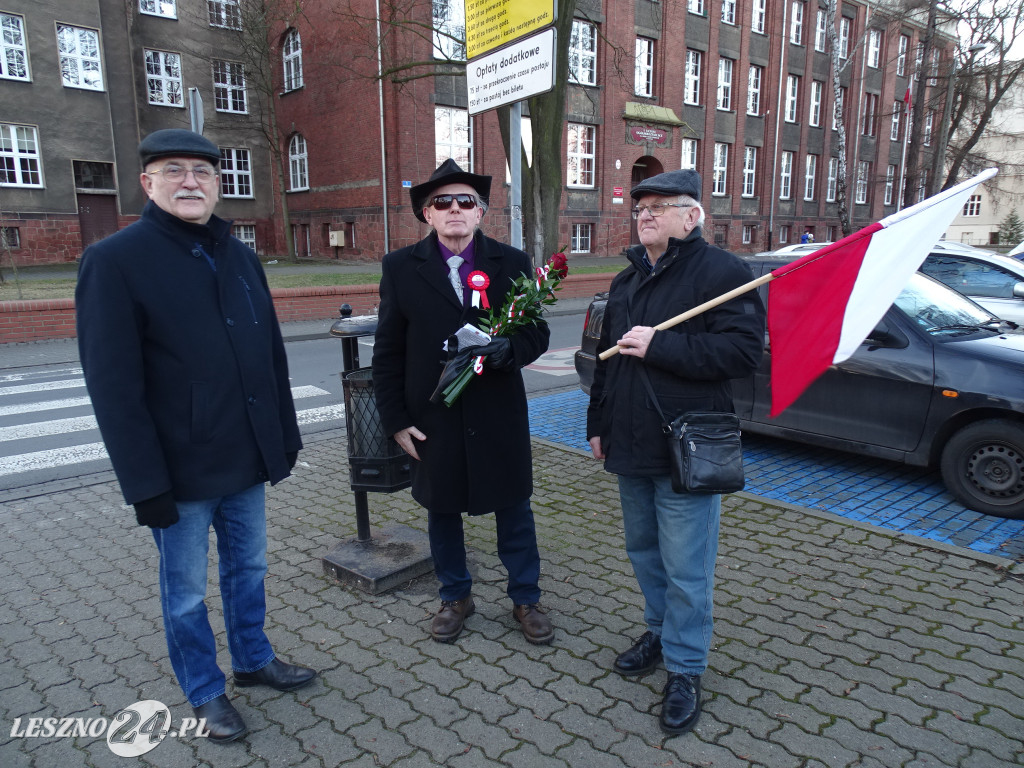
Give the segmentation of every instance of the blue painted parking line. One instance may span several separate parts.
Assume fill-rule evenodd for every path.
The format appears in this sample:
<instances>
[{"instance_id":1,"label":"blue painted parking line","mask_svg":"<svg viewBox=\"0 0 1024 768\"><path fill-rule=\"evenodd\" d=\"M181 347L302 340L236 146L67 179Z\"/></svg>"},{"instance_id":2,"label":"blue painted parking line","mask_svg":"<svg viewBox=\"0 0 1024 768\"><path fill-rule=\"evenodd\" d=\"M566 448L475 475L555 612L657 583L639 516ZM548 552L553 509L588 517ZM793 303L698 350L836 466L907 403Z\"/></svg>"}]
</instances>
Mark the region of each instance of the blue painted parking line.
<instances>
[{"instance_id":1,"label":"blue painted parking line","mask_svg":"<svg viewBox=\"0 0 1024 768\"><path fill-rule=\"evenodd\" d=\"M747 483L745 491L771 499L820 510L887 529L1010 559L1024 559L1024 520L1009 520L979 513L961 506L946 490L937 471L748 434L744 436L744 455ZM576 449L590 451L584 435L588 399L580 390L536 397L529 400L531 432L535 436Z\"/></svg>"}]
</instances>

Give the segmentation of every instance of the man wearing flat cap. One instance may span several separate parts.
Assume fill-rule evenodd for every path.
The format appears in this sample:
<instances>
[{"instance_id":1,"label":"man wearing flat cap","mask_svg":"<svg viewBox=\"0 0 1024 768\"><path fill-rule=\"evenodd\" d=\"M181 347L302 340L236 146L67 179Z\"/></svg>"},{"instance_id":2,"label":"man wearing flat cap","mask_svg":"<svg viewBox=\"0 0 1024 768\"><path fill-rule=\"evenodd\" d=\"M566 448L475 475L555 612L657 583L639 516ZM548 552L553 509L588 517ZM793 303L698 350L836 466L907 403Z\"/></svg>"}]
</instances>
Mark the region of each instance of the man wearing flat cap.
<instances>
[{"instance_id":1,"label":"man wearing flat cap","mask_svg":"<svg viewBox=\"0 0 1024 768\"><path fill-rule=\"evenodd\" d=\"M655 397L667 422L690 411L733 411L729 379L747 376L758 366L764 343L765 311L756 291L748 292L670 329L655 332L654 326L752 280L751 269L736 256L705 241L702 236L701 178L694 170L677 170L651 177L630 190L640 243L628 252L629 265L612 280L598 353L618 344L620 353L597 363L587 421L587 435L595 458L604 460L606 470L618 475L626 548L645 601L646 630L635 644L615 658L614 669L624 676L639 676L653 671L662 657L668 674L660 720L662 730L672 735L692 730L700 714L701 675L706 668L712 631L713 576L718 543L720 495L674 492L671 482L668 445Z\"/></svg>"},{"instance_id":2,"label":"man wearing flat cap","mask_svg":"<svg viewBox=\"0 0 1024 768\"><path fill-rule=\"evenodd\" d=\"M463 515L495 514L498 555L508 574L507 594L513 605L512 615L529 643L548 644L555 633L540 603L540 561L531 506L532 468L527 403L521 369L547 351L550 331L544 322L521 329L509 337L497 337L481 349L485 368L450 407L430 401L448 356L455 353L453 334L467 322L477 327L486 306L500 306L514 280L532 271L529 255L482 234L477 228L487 208L491 177L465 172L449 158L425 182L411 188L412 211L434 231L418 243L387 254L383 259L378 323L372 363L375 397L385 431L412 457L412 495L427 511L429 543L440 588L440 608L431 621L430 634L436 642L454 642L475 607L463 533ZM487 301L473 299L468 276L483 273Z\"/></svg>"},{"instance_id":3,"label":"man wearing flat cap","mask_svg":"<svg viewBox=\"0 0 1024 768\"><path fill-rule=\"evenodd\" d=\"M262 685L287 691L312 682L316 672L278 660L264 632L266 555L265 482L276 483L289 475L301 446L282 338L263 271L255 253L231 234L230 223L212 214L218 198L219 148L203 136L180 128L151 133L140 143L141 184L149 199L139 221L87 248L81 260L76 298L80 358L99 427L126 502L134 506L137 523L150 528L159 552L159 581L166 638L172 668L198 719L204 717L211 741L229 742L245 734L245 724L226 696L226 677L216 663L217 647L205 604L210 526L216 532L222 602L235 687Z\"/></svg>"}]
</instances>

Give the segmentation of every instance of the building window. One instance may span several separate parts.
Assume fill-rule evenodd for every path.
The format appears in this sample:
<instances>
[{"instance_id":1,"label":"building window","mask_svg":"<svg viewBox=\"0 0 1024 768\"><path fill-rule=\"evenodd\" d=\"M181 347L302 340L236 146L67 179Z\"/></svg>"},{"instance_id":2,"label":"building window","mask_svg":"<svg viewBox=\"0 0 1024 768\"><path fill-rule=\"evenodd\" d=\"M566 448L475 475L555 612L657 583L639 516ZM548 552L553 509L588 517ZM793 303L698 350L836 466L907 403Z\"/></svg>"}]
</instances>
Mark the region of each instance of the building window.
<instances>
[{"instance_id":1,"label":"building window","mask_svg":"<svg viewBox=\"0 0 1024 768\"><path fill-rule=\"evenodd\" d=\"M721 12L721 21L726 24L731 25L736 25L736 0L723 0Z\"/></svg>"},{"instance_id":2,"label":"building window","mask_svg":"<svg viewBox=\"0 0 1024 768\"><path fill-rule=\"evenodd\" d=\"M876 133L878 106L879 98L877 94L866 93L864 97L864 109L862 129L862 135L869 137L874 137Z\"/></svg>"},{"instance_id":3,"label":"building window","mask_svg":"<svg viewBox=\"0 0 1024 768\"><path fill-rule=\"evenodd\" d=\"M18 227L4 226L0 228L0 250L17 250L21 248L20 231Z\"/></svg>"},{"instance_id":4,"label":"building window","mask_svg":"<svg viewBox=\"0 0 1024 768\"><path fill-rule=\"evenodd\" d=\"M649 97L653 95L654 44L652 39L640 37L636 38L635 59L634 93L638 96Z\"/></svg>"},{"instance_id":5,"label":"building window","mask_svg":"<svg viewBox=\"0 0 1024 768\"><path fill-rule=\"evenodd\" d=\"M766 10L767 0L753 0L752 7L751 28L754 33L765 34L766 14Z\"/></svg>"},{"instance_id":6,"label":"building window","mask_svg":"<svg viewBox=\"0 0 1024 768\"><path fill-rule=\"evenodd\" d=\"M900 138L900 127L902 102L894 100L892 110L892 116L890 132L890 139L897 142Z\"/></svg>"},{"instance_id":7,"label":"building window","mask_svg":"<svg viewBox=\"0 0 1024 768\"><path fill-rule=\"evenodd\" d=\"M183 96L180 54L160 51L145 50L148 99L148 104L170 106L183 107Z\"/></svg>"},{"instance_id":8,"label":"building window","mask_svg":"<svg viewBox=\"0 0 1024 768\"><path fill-rule=\"evenodd\" d=\"M717 109L727 111L731 110L731 100L734 63L733 59L719 58L719 65L717 95Z\"/></svg>"},{"instance_id":9,"label":"building window","mask_svg":"<svg viewBox=\"0 0 1024 768\"><path fill-rule=\"evenodd\" d=\"M300 191L309 189L308 174L308 159L306 141L302 135L296 134L291 138L289 145L290 191Z\"/></svg>"},{"instance_id":10,"label":"building window","mask_svg":"<svg viewBox=\"0 0 1024 768\"><path fill-rule=\"evenodd\" d=\"M895 178L896 166L892 164L887 165L886 177L884 195L884 205L891 205L893 201L894 182Z\"/></svg>"},{"instance_id":11,"label":"building window","mask_svg":"<svg viewBox=\"0 0 1024 768\"><path fill-rule=\"evenodd\" d=\"M698 156L698 141L695 139L682 139L681 142L682 147L681 166L682 169L696 169Z\"/></svg>"},{"instance_id":12,"label":"building window","mask_svg":"<svg viewBox=\"0 0 1024 768\"><path fill-rule=\"evenodd\" d=\"M814 47L817 52L825 52L827 45L827 12L823 9L818 9L816 18L815 39Z\"/></svg>"},{"instance_id":13,"label":"building window","mask_svg":"<svg viewBox=\"0 0 1024 768\"><path fill-rule=\"evenodd\" d=\"M838 33L839 43L839 60L846 60L849 55L849 43L852 25L850 18L842 17L839 23L839 29Z\"/></svg>"},{"instance_id":14,"label":"building window","mask_svg":"<svg viewBox=\"0 0 1024 768\"><path fill-rule=\"evenodd\" d=\"M579 20L573 20L568 56L570 81L583 85L596 85L597 29L595 25Z\"/></svg>"},{"instance_id":15,"label":"building window","mask_svg":"<svg viewBox=\"0 0 1024 768\"><path fill-rule=\"evenodd\" d=\"M937 74L939 61L939 49L932 49L930 56L930 63L928 69L928 74L927 85L931 87L935 86L937 83L935 76Z\"/></svg>"},{"instance_id":16,"label":"building window","mask_svg":"<svg viewBox=\"0 0 1024 768\"><path fill-rule=\"evenodd\" d=\"M176 18L176 0L140 0L139 5L140 12L146 14L160 16L166 18Z\"/></svg>"},{"instance_id":17,"label":"building window","mask_svg":"<svg viewBox=\"0 0 1024 768\"><path fill-rule=\"evenodd\" d=\"M913 77L915 81L919 80L923 63L923 42L918 42L916 46L915 57L915 65Z\"/></svg>"},{"instance_id":18,"label":"building window","mask_svg":"<svg viewBox=\"0 0 1024 768\"><path fill-rule=\"evenodd\" d=\"M906 71L906 66L907 52L909 48L909 37L906 35L900 35L898 42L898 53L896 65L896 72L897 76L904 76Z\"/></svg>"},{"instance_id":19,"label":"building window","mask_svg":"<svg viewBox=\"0 0 1024 768\"><path fill-rule=\"evenodd\" d=\"M728 153L729 145L725 143L716 143L714 144L712 196L725 196L727 187L726 186L728 163Z\"/></svg>"},{"instance_id":20,"label":"building window","mask_svg":"<svg viewBox=\"0 0 1024 768\"><path fill-rule=\"evenodd\" d=\"M27 46L24 34L24 23L22 17L6 13L0 13L0 79L29 80Z\"/></svg>"},{"instance_id":21,"label":"building window","mask_svg":"<svg viewBox=\"0 0 1024 768\"><path fill-rule=\"evenodd\" d=\"M303 87L303 68L301 40L298 30L290 28L285 35L282 51L282 55L284 75L284 91L288 92Z\"/></svg>"},{"instance_id":22,"label":"building window","mask_svg":"<svg viewBox=\"0 0 1024 768\"><path fill-rule=\"evenodd\" d=\"M221 183L221 193L223 197L240 198L253 198L252 175L249 150L221 147L220 179Z\"/></svg>"},{"instance_id":23,"label":"building window","mask_svg":"<svg viewBox=\"0 0 1024 768\"><path fill-rule=\"evenodd\" d=\"M571 253L590 253L592 250L592 237L593 225L589 223L583 224L573 224L572 234L571 249Z\"/></svg>"},{"instance_id":24,"label":"building window","mask_svg":"<svg viewBox=\"0 0 1024 768\"><path fill-rule=\"evenodd\" d=\"M923 142L924 146L930 146L931 144L933 130L934 110L929 110L926 114L924 125L923 138Z\"/></svg>"},{"instance_id":25,"label":"building window","mask_svg":"<svg viewBox=\"0 0 1024 768\"><path fill-rule=\"evenodd\" d=\"M41 160L36 127L0 123L0 186L29 187L42 187L41 172Z\"/></svg>"},{"instance_id":26,"label":"building window","mask_svg":"<svg viewBox=\"0 0 1024 768\"><path fill-rule=\"evenodd\" d=\"M704 0L687 0L687 8L689 12L700 15L704 15L705 11Z\"/></svg>"},{"instance_id":27,"label":"building window","mask_svg":"<svg viewBox=\"0 0 1024 768\"><path fill-rule=\"evenodd\" d=\"M838 130L840 123L844 116L844 108L847 89L844 87L840 87L837 99L833 107L833 111L832 130Z\"/></svg>"},{"instance_id":28,"label":"building window","mask_svg":"<svg viewBox=\"0 0 1024 768\"><path fill-rule=\"evenodd\" d=\"M569 123L568 130L567 185L571 188L593 188L595 184L595 162L596 130L595 126L589 125Z\"/></svg>"},{"instance_id":29,"label":"building window","mask_svg":"<svg viewBox=\"0 0 1024 768\"><path fill-rule=\"evenodd\" d=\"M792 177L794 153L790 151L784 151L781 153L780 172L780 191L779 198L786 201L792 197Z\"/></svg>"},{"instance_id":30,"label":"building window","mask_svg":"<svg viewBox=\"0 0 1024 768\"><path fill-rule=\"evenodd\" d=\"M917 189L916 202L921 202L926 198L929 179L929 173L927 169L922 169L919 184Z\"/></svg>"},{"instance_id":31,"label":"building window","mask_svg":"<svg viewBox=\"0 0 1024 768\"><path fill-rule=\"evenodd\" d=\"M208 0L208 9L209 25L217 27L223 27L238 30L242 29L241 12L238 0Z\"/></svg>"},{"instance_id":32,"label":"building window","mask_svg":"<svg viewBox=\"0 0 1024 768\"><path fill-rule=\"evenodd\" d=\"M465 7L464 0L433 0L433 24L434 58L458 61L466 61L465 32Z\"/></svg>"},{"instance_id":33,"label":"building window","mask_svg":"<svg viewBox=\"0 0 1024 768\"><path fill-rule=\"evenodd\" d=\"M779 231L779 244L785 244L789 242L790 229L790 225L781 225Z\"/></svg>"},{"instance_id":34,"label":"building window","mask_svg":"<svg viewBox=\"0 0 1024 768\"><path fill-rule=\"evenodd\" d=\"M247 246L254 251L256 250L256 229L254 224L237 224L233 226L233 232L234 236Z\"/></svg>"},{"instance_id":35,"label":"building window","mask_svg":"<svg viewBox=\"0 0 1024 768\"><path fill-rule=\"evenodd\" d=\"M828 242L835 242L837 239L837 227L834 225L830 225L826 227L826 238Z\"/></svg>"},{"instance_id":36,"label":"building window","mask_svg":"<svg viewBox=\"0 0 1024 768\"><path fill-rule=\"evenodd\" d=\"M790 42L796 45L802 45L803 41L803 31L804 11L805 3L799 0L795 0L791 6L791 15Z\"/></svg>"},{"instance_id":37,"label":"building window","mask_svg":"<svg viewBox=\"0 0 1024 768\"><path fill-rule=\"evenodd\" d=\"M817 155L809 154L806 156L805 173L805 180L804 201L811 201L815 199L815 193L817 166Z\"/></svg>"},{"instance_id":38,"label":"building window","mask_svg":"<svg viewBox=\"0 0 1024 768\"><path fill-rule=\"evenodd\" d=\"M826 202L836 202L837 190L838 170L839 162L838 158L833 157L829 159L826 194Z\"/></svg>"},{"instance_id":39,"label":"building window","mask_svg":"<svg viewBox=\"0 0 1024 768\"><path fill-rule=\"evenodd\" d=\"M103 86L98 38L98 31L57 24L57 39L61 76L64 87L78 88L101 91Z\"/></svg>"},{"instance_id":40,"label":"building window","mask_svg":"<svg viewBox=\"0 0 1024 768\"><path fill-rule=\"evenodd\" d=\"M247 113L247 105L246 84L243 65L239 63L214 60L212 65L213 71L214 93L216 110L221 112L242 113Z\"/></svg>"},{"instance_id":41,"label":"building window","mask_svg":"<svg viewBox=\"0 0 1024 768\"><path fill-rule=\"evenodd\" d=\"M747 115L760 116L761 89L762 87L763 67L755 65L750 65L748 73L748 86Z\"/></svg>"},{"instance_id":42,"label":"building window","mask_svg":"<svg viewBox=\"0 0 1024 768\"><path fill-rule=\"evenodd\" d=\"M786 100L784 116L786 122L793 123L797 123L798 113L798 98L800 82L800 77L795 75L787 75Z\"/></svg>"},{"instance_id":43,"label":"building window","mask_svg":"<svg viewBox=\"0 0 1024 768\"><path fill-rule=\"evenodd\" d=\"M809 124L814 127L820 127L821 123L821 108L822 104L824 83L821 81L812 81L810 96L809 117Z\"/></svg>"},{"instance_id":44,"label":"building window","mask_svg":"<svg viewBox=\"0 0 1024 768\"><path fill-rule=\"evenodd\" d=\"M439 166L446 160L450 158L456 161L460 167L469 172L473 172L472 143L471 127L468 110L451 107L435 107L435 167Z\"/></svg>"},{"instance_id":45,"label":"building window","mask_svg":"<svg viewBox=\"0 0 1024 768\"><path fill-rule=\"evenodd\" d=\"M881 68L882 31L875 29L869 30L867 44L867 66L873 68Z\"/></svg>"},{"instance_id":46,"label":"building window","mask_svg":"<svg viewBox=\"0 0 1024 768\"><path fill-rule=\"evenodd\" d=\"M757 147L746 146L744 153L743 179L741 196L747 198L755 196Z\"/></svg>"},{"instance_id":47,"label":"building window","mask_svg":"<svg viewBox=\"0 0 1024 768\"><path fill-rule=\"evenodd\" d=\"M702 56L701 52L691 49L687 49L686 56L684 83L684 92L683 99L685 104L696 105L700 105L700 84L702 61Z\"/></svg>"},{"instance_id":48,"label":"building window","mask_svg":"<svg viewBox=\"0 0 1024 768\"><path fill-rule=\"evenodd\" d=\"M743 225L742 230L742 243L748 245L754 242L754 232L756 228L754 225Z\"/></svg>"},{"instance_id":49,"label":"building window","mask_svg":"<svg viewBox=\"0 0 1024 768\"><path fill-rule=\"evenodd\" d=\"M116 191L112 163L80 161L73 161L73 170L75 186L78 189Z\"/></svg>"},{"instance_id":50,"label":"building window","mask_svg":"<svg viewBox=\"0 0 1024 768\"><path fill-rule=\"evenodd\" d=\"M963 216L968 217L976 217L981 215L981 194L972 194L965 204L963 210Z\"/></svg>"},{"instance_id":51,"label":"building window","mask_svg":"<svg viewBox=\"0 0 1024 768\"><path fill-rule=\"evenodd\" d=\"M868 181L869 177L870 164L864 160L857 163L857 172L855 186L855 204L867 204Z\"/></svg>"}]
</instances>

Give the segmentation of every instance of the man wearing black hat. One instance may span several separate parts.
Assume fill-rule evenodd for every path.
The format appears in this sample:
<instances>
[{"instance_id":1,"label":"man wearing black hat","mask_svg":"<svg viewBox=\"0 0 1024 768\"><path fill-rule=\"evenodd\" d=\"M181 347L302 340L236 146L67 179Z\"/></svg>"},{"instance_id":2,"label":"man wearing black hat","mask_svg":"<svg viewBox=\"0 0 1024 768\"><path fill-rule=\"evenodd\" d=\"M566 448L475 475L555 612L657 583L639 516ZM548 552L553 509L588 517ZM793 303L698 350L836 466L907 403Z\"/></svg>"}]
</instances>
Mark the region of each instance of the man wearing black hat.
<instances>
[{"instance_id":1,"label":"man wearing black hat","mask_svg":"<svg viewBox=\"0 0 1024 768\"><path fill-rule=\"evenodd\" d=\"M455 353L452 335L467 322L477 326L487 304L500 307L514 279L533 272L527 254L483 235L477 228L487 206L491 177L465 172L450 158L425 182L410 189L415 217L433 227L429 236L414 245L387 254L383 260L378 324L372 361L375 397L385 431L412 457L412 494L427 509L429 538L442 603L430 626L431 637L440 642L454 642L474 608L471 577L467 568L462 515L495 514L498 554L508 573L507 593L513 604L512 614L529 643L550 644L555 632L539 603L540 561L531 506L532 466L527 406L521 368L537 359L548 348L549 330L545 323L521 329L509 337L497 337L480 350L485 368L450 407L430 401L448 355ZM487 302L478 297L466 278L482 272Z\"/></svg>"},{"instance_id":2,"label":"man wearing black hat","mask_svg":"<svg viewBox=\"0 0 1024 768\"><path fill-rule=\"evenodd\" d=\"M316 672L278 660L264 632L266 554L265 485L287 478L301 446L282 338L263 271L254 252L230 234L230 223L213 215L218 196L219 148L201 135L179 128L150 133L140 144L141 184L149 199L138 222L86 249L81 261L76 297L80 357L99 427L127 503L133 504L138 524L150 527L160 554L159 579L166 638L173 670L198 719L204 717L211 741L225 742L240 738L247 728L225 694L226 680L216 661L217 648L205 606L209 528L216 530L222 602L235 685L291 690L312 681Z\"/></svg>"},{"instance_id":3,"label":"man wearing black hat","mask_svg":"<svg viewBox=\"0 0 1024 768\"><path fill-rule=\"evenodd\" d=\"M662 430L662 420L649 395L644 373L668 421L688 411L733 411L729 379L746 376L757 367L763 349L765 312L756 292L746 293L668 330L655 331L653 326L752 280L751 269L734 255L708 243L702 238L701 178L694 170L678 170L651 177L631 189L640 244L628 252L630 265L612 280L598 352L617 344L621 353L597 364L588 412L587 433L595 458L603 459L607 470L618 475L627 553L645 599L646 633L615 660L615 670L625 676L649 674L663 656L668 675L660 721L662 730L671 734L685 733L694 727L700 714L701 675L706 668L712 630L713 575L718 543L720 495L675 493L671 483L667 440Z\"/></svg>"}]
</instances>

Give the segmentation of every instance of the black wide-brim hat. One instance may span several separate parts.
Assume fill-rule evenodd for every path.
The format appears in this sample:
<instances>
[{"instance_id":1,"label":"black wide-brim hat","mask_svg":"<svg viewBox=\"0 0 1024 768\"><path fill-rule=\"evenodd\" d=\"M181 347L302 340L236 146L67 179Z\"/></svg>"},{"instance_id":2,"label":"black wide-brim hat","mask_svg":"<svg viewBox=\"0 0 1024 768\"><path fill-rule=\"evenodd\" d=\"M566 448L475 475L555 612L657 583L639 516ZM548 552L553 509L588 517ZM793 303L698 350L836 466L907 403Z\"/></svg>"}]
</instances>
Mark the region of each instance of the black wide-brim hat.
<instances>
[{"instance_id":1,"label":"black wide-brim hat","mask_svg":"<svg viewBox=\"0 0 1024 768\"><path fill-rule=\"evenodd\" d=\"M427 223L422 211L433 192L437 189L448 184L463 183L471 186L484 203L489 203L489 195L491 184L491 176L479 175L464 171L453 159L449 158L442 165L437 168L427 181L415 186L410 189L411 202L414 214L420 221Z\"/></svg>"}]
</instances>

